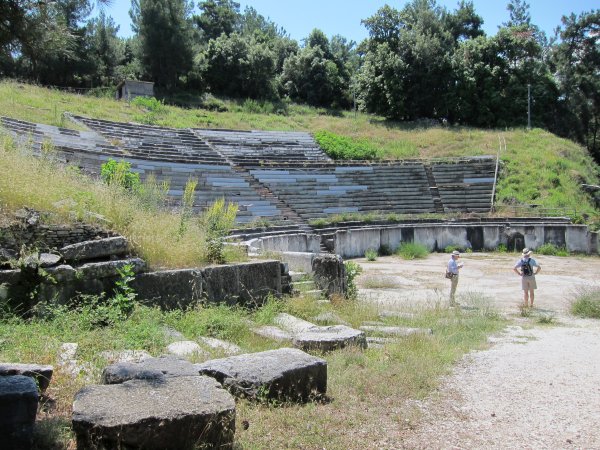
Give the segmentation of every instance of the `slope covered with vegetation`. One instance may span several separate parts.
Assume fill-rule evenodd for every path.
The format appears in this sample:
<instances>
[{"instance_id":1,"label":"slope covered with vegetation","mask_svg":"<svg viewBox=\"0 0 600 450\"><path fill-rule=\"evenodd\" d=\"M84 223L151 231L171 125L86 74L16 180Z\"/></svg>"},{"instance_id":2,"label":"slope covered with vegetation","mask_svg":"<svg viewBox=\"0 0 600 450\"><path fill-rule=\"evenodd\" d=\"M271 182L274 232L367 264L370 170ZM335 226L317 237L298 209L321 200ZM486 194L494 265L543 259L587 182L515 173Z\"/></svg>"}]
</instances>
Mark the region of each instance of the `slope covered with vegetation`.
<instances>
[{"instance_id":1,"label":"slope covered with vegetation","mask_svg":"<svg viewBox=\"0 0 600 450\"><path fill-rule=\"evenodd\" d=\"M354 147L365 147L380 159L436 158L496 155L500 149L501 168L496 196L496 208L509 215L545 212L551 214L568 214L579 219L586 216L588 222L598 222L598 213L591 196L582 190L581 183L599 185L599 169L585 148L540 129L521 129L489 130L454 126L446 127L425 122L402 123L389 121L377 116L348 113L332 115L325 110L290 104L285 113L276 114L265 104L250 102L239 103L212 98L207 101L212 104L219 102L221 112L202 108L183 108L166 105L160 102L118 102L112 99L78 95L4 80L0 85L0 110L10 117L40 123L74 128L75 124L64 117L65 111L101 119L147 123L170 127L186 127L309 131L322 140L337 157L344 157L344 152L350 149L349 157L355 157ZM536 209L528 210L527 205L536 205Z\"/></svg>"}]
</instances>

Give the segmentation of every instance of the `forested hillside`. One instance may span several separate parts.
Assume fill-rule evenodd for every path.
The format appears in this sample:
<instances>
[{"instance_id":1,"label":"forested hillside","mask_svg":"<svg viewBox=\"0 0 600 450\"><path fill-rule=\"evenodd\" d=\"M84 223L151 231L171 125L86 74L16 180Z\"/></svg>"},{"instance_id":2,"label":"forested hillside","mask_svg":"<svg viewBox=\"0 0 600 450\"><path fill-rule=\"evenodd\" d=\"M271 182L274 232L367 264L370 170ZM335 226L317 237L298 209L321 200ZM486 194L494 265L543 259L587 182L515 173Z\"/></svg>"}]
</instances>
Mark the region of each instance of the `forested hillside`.
<instances>
[{"instance_id":1,"label":"forested hillside","mask_svg":"<svg viewBox=\"0 0 600 450\"><path fill-rule=\"evenodd\" d=\"M482 31L482 20L471 1L460 1L454 10L448 10L432 0L413 0L399 10L387 5L362 21L370 36L359 44L338 35L329 37L316 28L301 43L290 38L286 31L250 7L241 12L239 4L231 0L204 0L195 7L187 0L132 0L130 13L135 33L130 39L120 39L113 19L102 13L91 18L92 8L109 0L59 0L55 1L20 0L0 3L0 76L32 80L45 85L101 90L126 78L154 81L166 102L186 103L205 94L236 99L241 103L253 101L256 110L267 104L270 111L288 115L291 102L341 111L356 108L401 122L426 118L455 124L490 128L527 125L528 91L531 94L531 125L580 142L599 161L600 93L600 10L593 10L578 16L568 13L568 3L557 36L546 36L532 20L525 0L508 0L509 20L491 37ZM217 100L209 105L218 110L223 105Z\"/></svg>"}]
</instances>

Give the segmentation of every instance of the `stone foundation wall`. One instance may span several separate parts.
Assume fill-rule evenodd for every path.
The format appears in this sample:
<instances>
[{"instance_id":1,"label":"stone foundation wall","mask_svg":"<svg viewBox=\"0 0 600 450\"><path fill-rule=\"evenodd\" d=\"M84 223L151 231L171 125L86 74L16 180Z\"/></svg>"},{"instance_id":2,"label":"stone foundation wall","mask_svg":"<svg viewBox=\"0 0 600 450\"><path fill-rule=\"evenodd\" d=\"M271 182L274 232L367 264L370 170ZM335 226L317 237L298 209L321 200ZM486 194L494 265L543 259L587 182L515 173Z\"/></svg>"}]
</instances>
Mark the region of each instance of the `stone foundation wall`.
<instances>
[{"instance_id":1,"label":"stone foundation wall","mask_svg":"<svg viewBox=\"0 0 600 450\"><path fill-rule=\"evenodd\" d=\"M214 303L225 303L229 305L260 306L269 295L280 297L282 293L282 281L288 274L287 265L277 261L261 261L203 268L145 272L145 263L137 258L125 260L89 263L76 267L62 265L46 269L44 276L19 270L0 270L0 300L9 300L10 305L24 313L28 311L40 301L55 301L67 305L71 299L79 294L98 295L104 293L109 297L113 295L116 282L120 279L117 270L127 264L132 264L135 278L131 285L137 293L138 300L145 304L168 310L187 307L199 302Z\"/></svg>"},{"instance_id":2,"label":"stone foundation wall","mask_svg":"<svg viewBox=\"0 0 600 450\"><path fill-rule=\"evenodd\" d=\"M28 248L35 248L41 251L47 251L64 247L64 246L95 239L99 237L103 238L115 235L97 227L82 223L74 225L48 225L36 223L32 225L25 223L16 223L6 227L0 228L0 248L6 248L14 251L18 251L24 246Z\"/></svg>"}]
</instances>

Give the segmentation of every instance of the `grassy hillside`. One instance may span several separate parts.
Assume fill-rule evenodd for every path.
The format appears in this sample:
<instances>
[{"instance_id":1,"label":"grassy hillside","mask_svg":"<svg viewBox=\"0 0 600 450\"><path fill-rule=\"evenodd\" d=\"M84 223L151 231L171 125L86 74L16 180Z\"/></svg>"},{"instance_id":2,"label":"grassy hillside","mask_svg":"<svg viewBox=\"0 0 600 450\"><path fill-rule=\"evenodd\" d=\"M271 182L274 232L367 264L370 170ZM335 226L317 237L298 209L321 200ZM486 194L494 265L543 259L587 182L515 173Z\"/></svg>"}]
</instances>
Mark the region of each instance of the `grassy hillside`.
<instances>
[{"instance_id":1,"label":"grassy hillside","mask_svg":"<svg viewBox=\"0 0 600 450\"><path fill-rule=\"evenodd\" d=\"M0 84L0 112L10 117L41 123L74 128L75 126L63 117L64 112L117 121L131 121L173 127L192 127L307 131L312 132L327 131L375 146L381 159L428 158L487 155L497 155L500 137L506 141L506 150L501 152L502 168L497 193L497 210L512 214L536 213L571 214L577 217L587 217L589 222L598 222L598 211L594 208L592 198L581 190L581 183L599 184L599 170L585 149L574 143L539 129L486 130L461 127L423 126L390 122L378 117L348 112L330 114L326 111L297 105L284 105L282 114L271 113L280 106L249 101L238 103L213 99L204 102L203 107L211 109L185 108L158 104L149 108L112 99L78 95L3 80ZM535 204L537 209L526 211L518 206ZM510 205L508 211L504 205Z\"/></svg>"}]
</instances>

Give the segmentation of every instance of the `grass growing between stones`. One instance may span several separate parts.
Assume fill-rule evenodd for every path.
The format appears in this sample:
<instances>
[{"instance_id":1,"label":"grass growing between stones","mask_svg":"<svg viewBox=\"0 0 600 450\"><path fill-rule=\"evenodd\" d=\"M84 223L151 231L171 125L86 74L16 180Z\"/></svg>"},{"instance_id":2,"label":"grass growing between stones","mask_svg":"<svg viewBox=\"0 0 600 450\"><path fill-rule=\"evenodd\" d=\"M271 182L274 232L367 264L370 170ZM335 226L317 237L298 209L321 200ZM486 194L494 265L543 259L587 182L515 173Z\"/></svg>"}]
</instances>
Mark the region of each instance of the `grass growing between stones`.
<instances>
[{"instance_id":1,"label":"grass growing between stones","mask_svg":"<svg viewBox=\"0 0 600 450\"><path fill-rule=\"evenodd\" d=\"M422 399L434 390L440 378L463 353L485 345L487 335L498 330L503 324L493 312L484 307L470 311L455 311L436 307L414 311L410 318L385 319L384 324L428 328L433 330L433 335L404 338L381 349L366 349L349 348L319 356L328 361L328 401L303 405L257 404L241 401L237 403L237 424L236 441L240 448L298 448L359 449L380 441L385 448L384 438L396 439L399 433L415 420L414 411L403 404L410 399ZM332 312L354 327L378 319L377 310L360 302L338 299L332 303L323 304L310 297L295 297L283 300L271 299L263 307L253 311L223 306L200 306L183 311L162 312L158 309L137 305L132 315L121 323L105 327L94 326L90 318L64 308L46 308L43 317L24 319L5 314L0 321L0 361L47 364L55 366L54 376L40 409L36 434L36 449L74 449L73 437L69 427L72 403L75 393L85 385L99 382L101 371L109 362L99 354L107 350L145 350L154 356L162 355L170 340L165 329L176 330L189 340L204 336L220 338L239 345L246 353L282 347L279 343L254 335L250 329L257 325L270 324L277 313L286 312L310 321L322 312ZM79 345L75 358L81 371L75 375L57 365L57 355L64 342L75 342ZM197 358L193 361L222 357L218 351L207 349L211 356ZM246 430L242 423L245 419L249 425Z\"/></svg>"},{"instance_id":2,"label":"grass growing between stones","mask_svg":"<svg viewBox=\"0 0 600 450\"><path fill-rule=\"evenodd\" d=\"M466 352L486 345L486 337L502 328L503 322L495 312L485 305L483 301L480 308L467 311L454 311L438 307L416 311L411 319L385 319L384 324L428 328L433 330L433 335L408 337L379 349L360 350L356 348L348 348L321 356L328 361L328 395L331 401L323 404L293 405L258 405L244 401L238 402L237 418L238 426L236 435L241 448L316 448L339 449L396 448L400 446L402 432L413 425L419 414L405 403L412 399L423 399L437 387L441 376L447 373L452 364ZM343 302L333 307L336 313L355 327L365 321L378 319L375 309L352 302ZM245 431L240 424L247 420L250 426Z\"/></svg>"}]
</instances>

